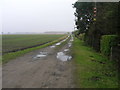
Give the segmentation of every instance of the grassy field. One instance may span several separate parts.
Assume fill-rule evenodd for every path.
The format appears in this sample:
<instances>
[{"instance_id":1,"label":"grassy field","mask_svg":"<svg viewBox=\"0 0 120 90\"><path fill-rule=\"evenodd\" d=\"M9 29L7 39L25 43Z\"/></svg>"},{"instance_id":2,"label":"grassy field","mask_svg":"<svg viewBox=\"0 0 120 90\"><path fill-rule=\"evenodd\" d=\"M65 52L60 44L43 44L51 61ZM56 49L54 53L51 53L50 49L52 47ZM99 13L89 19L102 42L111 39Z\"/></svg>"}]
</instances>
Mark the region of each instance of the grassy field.
<instances>
[{"instance_id":1,"label":"grassy field","mask_svg":"<svg viewBox=\"0 0 120 90\"><path fill-rule=\"evenodd\" d=\"M118 88L118 75L117 71L118 72L116 67L114 66L116 65L114 61L111 61L107 59L107 58L103 56L98 53L97 53L91 48L84 45L83 41L81 41L76 38L75 39L73 43L72 51L74 59L73 62L75 66L75 81L77 86L75 87L82 88Z\"/></svg>"},{"instance_id":2,"label":"grassy field","mask_svg":"<svg viewBox=\"0 0 120 90\"><path fill-rule=\"evenodd\" d=\"M2 44L3 48L2 46L3 52L4 53L15 50L23 48L25 48L37 45L47 42L51 41L56 40L61 37L65 35L3 35L2 38Z\"/></svg>"}]
</instances>

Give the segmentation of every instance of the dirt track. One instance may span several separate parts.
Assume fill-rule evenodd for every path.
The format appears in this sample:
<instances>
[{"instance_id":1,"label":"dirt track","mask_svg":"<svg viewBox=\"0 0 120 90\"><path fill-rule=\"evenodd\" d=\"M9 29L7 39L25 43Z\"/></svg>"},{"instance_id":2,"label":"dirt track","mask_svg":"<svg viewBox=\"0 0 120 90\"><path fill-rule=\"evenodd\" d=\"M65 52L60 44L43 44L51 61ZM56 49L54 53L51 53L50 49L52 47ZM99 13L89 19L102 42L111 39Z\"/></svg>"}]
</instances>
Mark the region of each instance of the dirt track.
<instances>
[{"instance_id":1,"label":"dirt track","mask_svg":"<svg viewBox=\"0 0 120 90\"><path fill-rule=\"evenodd\" d=\"M23 56L16 59L12 60L8 63L4 65L3 66L3 80L2 85L3 83L3 88L73 88L74 86L72 73L73 69L73 66L71 61L64 61L66 62L61 61L56 58L57 52L64 51L64 49L68 48L70 46L67 43L61 47L52 48L48 47L28 53ZM46 57L38 58L34 58L35 56L41 52L41 51L45 52L49 52L48 53Z\"/></svg>"}]
</instances>

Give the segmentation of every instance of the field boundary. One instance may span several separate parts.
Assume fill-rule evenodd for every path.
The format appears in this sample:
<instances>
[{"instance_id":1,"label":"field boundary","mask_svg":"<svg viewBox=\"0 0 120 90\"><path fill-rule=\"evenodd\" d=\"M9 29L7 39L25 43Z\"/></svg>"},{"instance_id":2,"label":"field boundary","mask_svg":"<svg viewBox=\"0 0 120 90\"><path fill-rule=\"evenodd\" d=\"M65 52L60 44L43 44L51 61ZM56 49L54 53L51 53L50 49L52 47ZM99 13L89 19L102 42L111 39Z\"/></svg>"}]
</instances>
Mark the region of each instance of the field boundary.
<instances>
[{"instance_id":1,"label":"field boundary","mask_svg":"<svg viewBox=\"0 0 120 90\"><path fill-rule=\"evenodd\" d=\"M4 64L8 62L8 61L16 58L25 54L34 50L35 50L47 47L48 46L52 45L66 38L67 38L68 35L66 35L56 40L46 43L42 45L30 48L29 48L22 50L14 52L12 52L2 55L2 61L0 61L1 62Z\"/></svg>"},{"instance_id":2,"label":"field boundary","mask_svg":"<svg viewBox=\"0 0 120 90\"><path fill-rule=\"evenodd\" d=\"M8 51L3 53L3 55L7 53L15 52L23 50L30 48L32 48L46 44L50 42L51 42L53 41L49 41L44 43L43 43L31 46L27 47L14 50Z\"/></svg>"}]
</instances>

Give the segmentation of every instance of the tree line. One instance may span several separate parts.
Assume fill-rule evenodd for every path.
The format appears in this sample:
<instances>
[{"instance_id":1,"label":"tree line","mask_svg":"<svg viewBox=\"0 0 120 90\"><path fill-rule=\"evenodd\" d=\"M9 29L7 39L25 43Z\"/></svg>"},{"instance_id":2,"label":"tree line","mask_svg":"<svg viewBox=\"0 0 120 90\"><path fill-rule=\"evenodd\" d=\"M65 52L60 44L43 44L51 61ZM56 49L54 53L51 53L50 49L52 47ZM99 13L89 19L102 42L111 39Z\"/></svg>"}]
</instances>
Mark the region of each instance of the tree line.
<instances>
[{"instance_id":1,"label":"tree line","mask_svg":"<svg viewBox=\"0 0 120 90\"><path fill-rule=\"evenodd\" d=\"M119 24L120 14L119 9L120 7L118 2L95 2L97 3L93 2L76 2L73 6L75 9L76 7L76 12L74 14L76 17L75 21L76 27L77 28L76 35L79 36L79 35L84 33L85 35L84 34L84 39L85 43L93 47L96 51L100 51L100 44L101 36L104 35L115 35L120 36L120 29L119 31L120 26ZM117 41L119 41L118 39Z\"/></svg>"}]
</instances>

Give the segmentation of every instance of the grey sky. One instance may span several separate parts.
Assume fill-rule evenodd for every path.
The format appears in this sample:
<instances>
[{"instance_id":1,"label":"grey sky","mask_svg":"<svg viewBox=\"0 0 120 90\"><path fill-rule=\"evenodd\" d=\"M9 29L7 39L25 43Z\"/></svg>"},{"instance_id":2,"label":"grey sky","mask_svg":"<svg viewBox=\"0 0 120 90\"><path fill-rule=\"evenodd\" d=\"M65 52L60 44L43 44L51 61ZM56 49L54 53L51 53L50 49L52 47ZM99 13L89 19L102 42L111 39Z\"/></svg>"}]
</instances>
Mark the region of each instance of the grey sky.
<instances>
[{"instance_id":1,"label":"grey sky","mask_svg":"<svg viewBox=\"0 0 120 90\"><path fill-rule=\"evenodd\" d=\"M78 0L78 2L119 2L120 0Z\"/></svg>"},{"instance_id":2,"label":"grey sky","mask_svg":"<svg viewBox=\"0 0 120 90\"><path fill-rule=\"evenodd\" d=\"M74 9L72 7L72 3L73 3L77 0L2 0L2 6L3 4L2 13L2 28L3 32L36 32L53 31L72 31L74 27Z\"/></svg>"}]
</instances>

